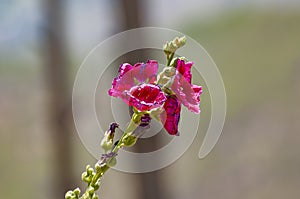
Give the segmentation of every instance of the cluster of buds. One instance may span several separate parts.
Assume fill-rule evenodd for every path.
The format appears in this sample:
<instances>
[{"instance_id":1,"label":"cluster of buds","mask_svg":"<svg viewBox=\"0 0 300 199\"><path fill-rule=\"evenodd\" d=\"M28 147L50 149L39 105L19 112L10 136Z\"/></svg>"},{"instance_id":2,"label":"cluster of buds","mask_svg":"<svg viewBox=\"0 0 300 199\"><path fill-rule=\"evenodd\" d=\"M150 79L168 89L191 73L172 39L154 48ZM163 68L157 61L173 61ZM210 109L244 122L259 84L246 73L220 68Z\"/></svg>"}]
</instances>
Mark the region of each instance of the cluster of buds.
<instances>
[{"instance_id":1,"label":"cluster of buds","mask_svg":"<svg viewBox=\"0 0 300 199\"><path fill-rule=\"evenodd\" d=\"M68 191L65 195L65 199L79 199L80 194L80 190L81 189L77 188L76 189L72 191Z\"/></svg>"},{"instance_id":2,"label":"cluster of buds","mask_svg":"<svg viewBox=\"0 0 300 199\"><path fill-rule=\"evenodd\" d=\"M98 197L95 192L95 191L99 189L100 185L100 181L98 178L95 182L94 180L97 174L94 170L90 165L87 165L86 170L86 171L82 173L82 180L88 184L89 185L85 193L80 197L80 189L78 188L75 189L67 192L65 195L65 199L98 199Z\"/></svg>"},{"instance_id":3,"label":"cluster of buds","mask_svg":"<svg viewBox=\"0 0 300 199\"><path fill-rule=\"evenodd\" d=\"M172 66L167 66L167 68L166 66L160 74L159 73L158 80L158 84L161 85L163 86L161 87L166 87L166 88L171 86L174 75L175 77L176 72L176 68Z\"/></svg>"},{"instance_id":4,"label":"cluster of buds","mask_svg":"<svg viewBox=\"0 0 300 199\"><path fill-rule=\"evenodd\" d=\"M180 38L177 37L175 38L170 42L166 42L166 43L163 47L164 51L167 56L170 54L174 54L177 49L185 45L186 41L186 37L184 36Z\"/></svg>"}]
</instances>

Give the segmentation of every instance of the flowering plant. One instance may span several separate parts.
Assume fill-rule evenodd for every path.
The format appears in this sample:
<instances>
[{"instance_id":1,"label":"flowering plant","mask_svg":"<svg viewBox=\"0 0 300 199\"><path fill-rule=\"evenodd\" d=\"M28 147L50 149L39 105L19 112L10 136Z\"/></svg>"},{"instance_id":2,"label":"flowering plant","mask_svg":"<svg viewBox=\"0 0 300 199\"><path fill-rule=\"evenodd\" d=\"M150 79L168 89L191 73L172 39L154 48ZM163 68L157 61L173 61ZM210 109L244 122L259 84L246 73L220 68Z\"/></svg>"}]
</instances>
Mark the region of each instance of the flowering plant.
<instances>
[{"instance_id":1,"label":"flowering plant","mask_svg":"<svg viewBox=\"0 0 300 199\"><path fill-rule=\"evenodd\" d=\"M174 57L177 49L185 45L186 37L176 38L172 42L167 42L164 46L164 52L167 58L167 63L162 71L158 74L158 62L154 60L149 60L145 63L137 63L133 65L127 63L121 64L117 76L112 82L112 86L107 93L111 96L122 99L125 103L133 109L133 115L128 125L121 138L115 142L114 137L116 130L119 126L117 123L111 123L109 129L105 132L104 137L101 142L101 146L104 151L100 160L96 163L94 168L88 165L82 175L82 180L87 183L87 187L84 193L80 197L80 189L76 188L75 190L69 191L65 194L65 199L97 199L98 197L95 191L99 189L102 177L108 169L116 165L116 157L120 148L133 146L141 135L144 129L149 127L152 119L156 119L163 124L166 131L171 135L179 135L178 127L180 118L181 106L182 104L189 110L197 114L200 113L200 96L202 92L202 86L192 85L192 77L191 68L194 62L189 62L183 57Z\"/></svg>"}]
</instances>

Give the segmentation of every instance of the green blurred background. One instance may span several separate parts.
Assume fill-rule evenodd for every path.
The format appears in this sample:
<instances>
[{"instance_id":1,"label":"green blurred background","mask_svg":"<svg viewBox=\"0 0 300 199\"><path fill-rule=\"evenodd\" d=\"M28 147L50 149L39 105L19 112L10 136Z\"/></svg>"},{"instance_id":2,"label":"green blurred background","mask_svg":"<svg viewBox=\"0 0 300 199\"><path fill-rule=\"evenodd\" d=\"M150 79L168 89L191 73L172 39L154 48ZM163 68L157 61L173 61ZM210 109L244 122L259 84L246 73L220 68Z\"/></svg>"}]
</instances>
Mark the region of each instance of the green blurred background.
<instances>
[{"instance_id":1,"label":"green blurred background","mask_svg":"<svg viewBox=\"0 0 300 199\"><path fill-rule=\"evenodd\" d=\"M205 159L200 160L197 156L205 131L209 117L208 105L209 95L205 93L202 100L202 126L194 143L180 159L170 166L159 171L146 174L128 174L112 170L105 176L100 193L100 198L166 198L179 199L183 198L262 199L297 199L300 195L300 107L300 2L291 0L286 1L248 0L217 0L210 2L192 0L188 1L170 0L130 0L104 1L90 0L83 1L37 0L20 1L12 0L1 0L0 5L0 177L0 198L46 198L63 198L64 191L80 185L80 175L86 164L93 164L96 160L89 154L81 143L75 129L71 114L71 91L76 72L87 53L98 43L108 37L123 30L143 26L157 26L175 29L195 39L205 48L216 63L224 79L228 100L228 110L224 130L215 148Z\"/></svg>"}]
</instances>

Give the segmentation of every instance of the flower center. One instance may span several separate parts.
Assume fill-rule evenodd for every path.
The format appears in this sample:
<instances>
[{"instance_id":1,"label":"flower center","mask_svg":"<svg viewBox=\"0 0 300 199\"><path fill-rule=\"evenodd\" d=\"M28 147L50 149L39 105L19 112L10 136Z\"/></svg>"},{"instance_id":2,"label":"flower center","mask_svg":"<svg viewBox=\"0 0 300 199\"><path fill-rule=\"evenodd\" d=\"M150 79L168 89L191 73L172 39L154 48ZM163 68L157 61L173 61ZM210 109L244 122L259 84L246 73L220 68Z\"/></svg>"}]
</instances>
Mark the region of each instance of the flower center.
<instances>
[{"instance_id":1,"label":"flower center","mask_svg":"<svg viewBox=\"0 0 300 199\"><path fill-rule=\"evenodd\" d=\"M151 84L143 84L136 86L132 88L131 92L132 96L133 96L141 101L143 101L147 103L153 103L156 99L161 90L158 86Z\"/></svg>"}]
</instances>

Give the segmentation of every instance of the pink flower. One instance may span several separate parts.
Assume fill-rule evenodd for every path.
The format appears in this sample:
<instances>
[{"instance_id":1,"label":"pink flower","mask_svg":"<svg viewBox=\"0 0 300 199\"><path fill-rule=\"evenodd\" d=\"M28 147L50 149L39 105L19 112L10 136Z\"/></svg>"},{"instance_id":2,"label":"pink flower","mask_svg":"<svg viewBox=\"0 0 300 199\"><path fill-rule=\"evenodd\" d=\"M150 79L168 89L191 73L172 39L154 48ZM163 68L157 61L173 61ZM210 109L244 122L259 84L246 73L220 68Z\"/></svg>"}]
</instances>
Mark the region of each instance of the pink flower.
<instances>
[{"instance_id":1,"label":"pink flower","mask_svg":"<svg viewBox=\"0 0 300 199\"><path fill-rule=\"evenodd\" d=\"M170 135L179 135L178 128L179 118L180 120L181 103L187 107L191 111L195 113L200 113L200 107L199 109L200 100L200 96L202 92L202 86L192 85L191 82L192 76L191 72L191 68L194 62L189 62L185 63L184 60L178 59L176 69L176 73L173 84L172 84L171 88L175 95L168 96L164 106L165 111L161 115L161 120L164 124L164 127Z\"/></svg>"},{"instance_id":2,"label":"pink flower","mask_svg":"<svg viewBox=\"0 0 300 199\"><path fill-rule=\"evenodd\" d=\"M130 106L134 106L136 108L141 111L147 111L151 109L156 108L162 105L166 99L166 97L160 88L160 87L154 84L156 80L156 74L158 69L158 65L157 61L150 60L146 63L138 63L133 66L127 63L121 65L119 71L118 77L115 78L112 83L112 87L108 92L110 96L121 98L122 100Z\"/></svg>"},{"instance_id":3,"label":"pink flower","mask_svg":"<svg viewBox=\"0 0 300 199\"><path fill-rule=\"evenodd\" d=\"M165 112L161 114L161 120L164 124L164 127L169 134L172 135L179 135L178 129L178 125L180 118L181 105L179 101L177 99L175 95L170 95L172 96L168 96L166 101L164 104L164 108Z\"/></svg>"},{"instance_id":4,"label":"pink flower","mask_svg":"<svg viewBox=\"0 0 300 199\"><path fill-rule=\"evenodd\" d=\"M195 113L200 113L200 106L199 108L200 100L200 96L202 92L202 87L200 86L195 85L191 84L191 77L192 79L191 68L193 62L189 62L185 63L184 60L182 60L178 59L176 69L177 69L173 84L172 84L171 88L172 90L176 95L179 101L191 111Z\"/></svg>"}]
</instances>

